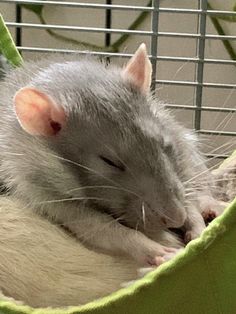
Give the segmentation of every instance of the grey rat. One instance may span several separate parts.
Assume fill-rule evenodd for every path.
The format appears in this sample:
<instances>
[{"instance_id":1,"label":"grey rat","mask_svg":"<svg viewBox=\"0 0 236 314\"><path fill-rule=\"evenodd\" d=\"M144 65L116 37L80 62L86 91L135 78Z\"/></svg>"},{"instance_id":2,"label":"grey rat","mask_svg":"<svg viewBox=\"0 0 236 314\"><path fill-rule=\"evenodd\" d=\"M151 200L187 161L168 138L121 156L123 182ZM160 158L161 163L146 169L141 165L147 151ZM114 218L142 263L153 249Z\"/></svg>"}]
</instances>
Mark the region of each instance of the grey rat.
<instances>
[{"instance_id":1,"label":"grey rat","mask_svg":"<svg viewBox=\"0 0 236 314\"><path fill-rule=\"evenodd\" d=\"M212 199L205 177L209 175L197 146L194 135L176 122L172 116L150 91L152 68L143 43L125 67L107 66L89 57L80 59L76 56L54 56L35 62L26 62L23 66L7 75L1 87L0 128L0 171L6 185L35 210L57 224L61 224L68 229L89 246L113 254L122 253L131 256L140 263L159 264L176 251L181 245L175 235L171 234L168 228L178 228L185 225L187 240L197 237L205 227L201 212Z\"/></svg>"}]
</instances>

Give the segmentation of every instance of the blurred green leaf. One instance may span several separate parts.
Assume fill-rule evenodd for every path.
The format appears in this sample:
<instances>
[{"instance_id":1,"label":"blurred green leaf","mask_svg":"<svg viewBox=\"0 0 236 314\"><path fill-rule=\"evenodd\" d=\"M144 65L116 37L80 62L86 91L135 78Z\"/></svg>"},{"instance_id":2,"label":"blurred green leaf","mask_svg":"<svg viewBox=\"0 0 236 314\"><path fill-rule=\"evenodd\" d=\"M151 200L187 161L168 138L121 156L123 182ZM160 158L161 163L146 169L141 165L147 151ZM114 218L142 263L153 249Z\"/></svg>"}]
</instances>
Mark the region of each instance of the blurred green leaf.
<instances>
[{"instance_id":1,"label":"blurred green leaf","mask_svg":"<svg viewBox=\"0 0 236 314\"><path fill-rule=\"evenodd\" d=\"M39 16L41 16L42 12L42 11L44 7L43 5L39 5L27 4L22 4L21 6L26 9L34 13Z\"/></svg>"}]
</instances>

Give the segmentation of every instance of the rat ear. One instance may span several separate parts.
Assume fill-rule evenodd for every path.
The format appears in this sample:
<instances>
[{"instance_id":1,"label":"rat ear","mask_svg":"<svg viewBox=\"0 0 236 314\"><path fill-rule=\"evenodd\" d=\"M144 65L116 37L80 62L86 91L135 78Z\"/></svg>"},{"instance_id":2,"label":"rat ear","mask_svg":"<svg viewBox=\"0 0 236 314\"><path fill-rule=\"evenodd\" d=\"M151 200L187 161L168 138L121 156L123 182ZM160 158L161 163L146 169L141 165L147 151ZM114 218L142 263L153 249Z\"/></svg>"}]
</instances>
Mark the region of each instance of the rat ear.
<instances>
[{"instance_id":1,"label":"rat ear","mask_svg":"<svg viewBox=\"0 0 236 314\"><path fill-rule=\"evenodd\" d=\"M66 116L63 108L54 103L54 102L49 96L33 87L24 87L17 92L14 97L14 107L18 120L22 127L25 131L32 135L38 135L45 136L56 135L60 130L66 121Z\"/></svg>"},{"instance_id":2,"label":"rat ear","mask_svg":"<svg viewBox=\"0 0 236 314\"><path fill-rule=\"evenodd\" d=\"M146 93L150 90L152 71L152 67L147 54L146 46L143 42L137 50L134 55L129 61L125 67L123 71L123 74L125 78L130 78L136 86L140 88L142 92Z\"/></svg>"}]
</instances>

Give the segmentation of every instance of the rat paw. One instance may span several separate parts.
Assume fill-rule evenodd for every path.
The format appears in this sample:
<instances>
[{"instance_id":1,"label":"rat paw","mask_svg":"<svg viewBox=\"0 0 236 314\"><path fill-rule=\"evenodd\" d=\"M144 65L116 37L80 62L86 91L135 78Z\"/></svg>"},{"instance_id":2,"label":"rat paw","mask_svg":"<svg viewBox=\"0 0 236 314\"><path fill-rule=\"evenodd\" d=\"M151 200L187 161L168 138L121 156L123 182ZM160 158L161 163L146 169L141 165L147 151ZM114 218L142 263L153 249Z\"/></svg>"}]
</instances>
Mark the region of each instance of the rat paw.
<instances>
[{"instance_id":1,"label":"rat paw","mask_svg":"<svg viewBox=\"0 0 236 314\"><path fill-rule=\"evenodd\" d=\"M197 238L201 235L202 229L201 231L199 230L195 230L194 229L186 231L184 238L184 243L186 244L193 240Z\"/></svg>"},{"instance_id":2,"label":"rat paw","mask_svg":"<svg viewBox=\"0 0 236 314\"><path fill-rule=\"evenodd\" d=\"M174 257L176 254L183 250L181 247L181 249L177 249L173 248L163 247L165 254L162 256L157 256L152 259L153 264L151 265L153 266L142 267L137 270L137 279L122 283L121 286L122 287L129 287L150 272L156 269L155 265L156 266L158 266Z\"/></svg>"},{"instance_id":3,"label":"rat paw","mask_svg":"<svg viewBox=\"0 0 236 314\"><path fill-rule=\"evenodd\" d=\"M204 221L208 223L218 216L223 213L224 209L228 206L228 203L221 201L208 197L209 198L202 198L200 203L201 213L204 220Z\"/></svg>"},{"instance_id":4,"label":"rat paw","mask_svg":"<svg viewBox=\"0 0 236 314\"><path fill-rule=\"evenodd\" d=\"M162 249L157 253L153 255L155 256L148 256L145 264L147 264L151 266L160 266L160 265L174 257L180 250L180 249L173 248L167 247L162 247Z\"/></svg>"},{"instance_id":5,"label":"rat paw","mask_svg":"<svg viewBox=\"0 0 236 314\"><path fill-rule=\"evenodd\" d=\"M209 209L207 209L202 212L202 216L206 224L208 224L217 217L217 215L216 211Z\"/></svg>"},{"instance_id":6,"label":"rat paw","mask_svg":"<svg viewBox=\"0 0 236 314\"><path fill-rule=\"evenodd\" d=\"M129 246L129 250L127 252L141 267L148 266L158 266L170 259L175 255L176 255L179 250L179 249L167 246L162 245L150 239L142 234L136 233L135 236L135 242L131 249Z\"/></svg>"}]
</instances>

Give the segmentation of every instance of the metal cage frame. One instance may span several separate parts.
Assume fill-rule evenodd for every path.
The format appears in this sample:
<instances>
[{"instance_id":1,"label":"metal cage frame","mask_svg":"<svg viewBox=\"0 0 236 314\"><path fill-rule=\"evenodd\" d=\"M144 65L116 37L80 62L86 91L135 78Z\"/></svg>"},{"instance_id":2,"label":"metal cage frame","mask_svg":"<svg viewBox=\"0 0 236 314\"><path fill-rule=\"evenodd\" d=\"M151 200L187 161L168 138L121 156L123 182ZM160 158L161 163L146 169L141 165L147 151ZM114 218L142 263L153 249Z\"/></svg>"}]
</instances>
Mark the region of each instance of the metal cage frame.
<instances>
[{"instance_id":1,"label":"metal cage frame","mask_svg":"<svg viewBox=\"0 0 236 314\"><path fill-rule=\"evenodd\" d=\"M62 52L67 53L75 51L68 49L58 49L34 47L25 47L21 45L22 32L24 28L63 30L83 32L89 32L104 33L105 37L105 45L109 46L112 34L131 34L151 37L150 48L150 58L153 67L152 88L154 89L158 84L188 86L195 87L195 97L194 106L178 105L173 104L168 106L173 109L177 109L190 110L194 111L194 129L199 133L205 135L215 135L232 137L236 136L236 129L232 132L227 131L207 130L202 128L201 121L202 112L205 111L213 112L236 113L236 108L225 108L204 106L202 100L203 88L227 89L231 90L236 88L236 84L225 84L204 82L203 78L204 68L205 64L213 64L232 65L236 66L236 60L212 59L205 58L205 40L225 40L236 41L236 35L215 35L206 33L206 22L207 16L231 16L236 17L236 11L231 11L209 10L207 0L198 0L198 9L193 9L160 7L160 0L152 0L152 6L148 7L144 6L120 5L116 5L112 4L112 0L107 0L105 4L99 4L76 2L72 2L63 0L59 1L21 0L1 0L2 3L10 3L16 7L16 21L5 23L10 28L16 28L16 38L17 48L22 52L26 51L37 52ZM106 10L104 28L74 26L62 25L56 25L29 23L22 22L21 12L21 8L19 4L46 4L52 6L65 6L74 8L89 9L97 9ZM150 31L121 29L112 28L111 23L113 10L123 10L145 12L150 12L152 15ZM162 13L191 14L198 17L198 33L159 32L159 17ZM194 38L197 42L196 57L187 57L167 56L159 55L158 50L158 39L162 37ZM195 81L190 81L164 80L158 79L156 72L157 61L180 62L187 62L195 64ZM93 55L112 56L126 58L131 56L131 54L125 53L116 53L93 51ZM211 154L210 157L225 158L226 154ZM86 52L78 51L82 54Z\"/></svg>"}]
</instances>

